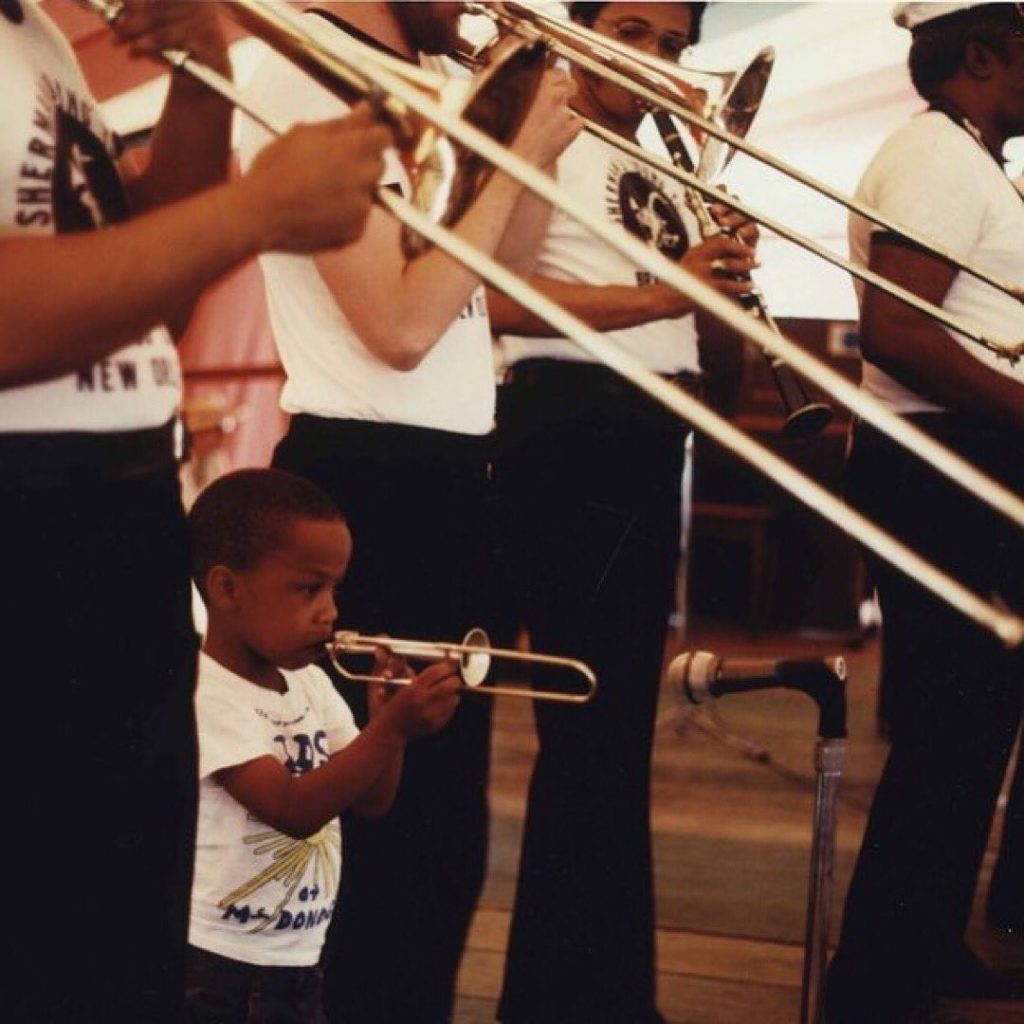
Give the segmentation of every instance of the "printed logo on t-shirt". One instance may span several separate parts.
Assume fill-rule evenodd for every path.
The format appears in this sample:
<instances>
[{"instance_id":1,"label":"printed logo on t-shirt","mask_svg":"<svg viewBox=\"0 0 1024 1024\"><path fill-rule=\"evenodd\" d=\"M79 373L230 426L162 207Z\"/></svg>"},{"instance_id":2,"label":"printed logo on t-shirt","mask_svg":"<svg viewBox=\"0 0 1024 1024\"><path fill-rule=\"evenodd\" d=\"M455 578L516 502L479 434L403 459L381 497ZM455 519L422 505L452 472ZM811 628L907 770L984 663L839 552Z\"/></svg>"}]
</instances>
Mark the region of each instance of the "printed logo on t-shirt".
<instances>
[{"instance_id":1,"label":"printed logo on t-shirt","mask_svg":"<svg viewBox=\"0 0 1024 1024\"><path fill-rule=\"evenodd\" d=\"M224 921L236 923L250 933L267 931L304 931L325 927L331 916L340 873L340 826L335 818L309 838L295 839L266 827L244 837L243 842L251 850L254 860L252 876L217 902ZM294 732L274 736L274 744L280 749L283 766L294 776L300 776L326 763L330 755L325 731L318 730L312 735ZM249 814L247 821L256 822L260 820Z\"/></svg>"},{"instance_id":2,"label":"printed logo on t-shirt","mask_svg":"<svg viewBox=\"0 0 1024 1024\"><path fill-rule=\"evenodd\" d=\"M680 212L671 198L665 184L652 170L613 160L609 168L606 183L606 198L610 217L621 224L631 233L653 247L670 259L677 260L689 249L689 237Z\"/></svg>"},{"instance_id":3,"label":"printed logo on t-shirt","mask_svg":"<svg viewBox=\"0 0 1024 1024\"><path fill-rule=\"evenodd\" d=\"M470 320L487 316L488 312L485 293L482 289L478 289L470 298L459 314L458 320Z\"/></svg>"},{"instance_id":4,"label":"printed logo on t-shirt","mask_svg":"<svg viewBox=\"0 0 1024 1024\"><path fill-rule=\"evenodd\" d=\"M38 79L31 133L17 183L15 220L19 226L50 228L58 233L95 230L126 219L129 213L125 194L112 156L113 140L98 118L95 106L44 73Z\"/></svg>"}]
</instances>

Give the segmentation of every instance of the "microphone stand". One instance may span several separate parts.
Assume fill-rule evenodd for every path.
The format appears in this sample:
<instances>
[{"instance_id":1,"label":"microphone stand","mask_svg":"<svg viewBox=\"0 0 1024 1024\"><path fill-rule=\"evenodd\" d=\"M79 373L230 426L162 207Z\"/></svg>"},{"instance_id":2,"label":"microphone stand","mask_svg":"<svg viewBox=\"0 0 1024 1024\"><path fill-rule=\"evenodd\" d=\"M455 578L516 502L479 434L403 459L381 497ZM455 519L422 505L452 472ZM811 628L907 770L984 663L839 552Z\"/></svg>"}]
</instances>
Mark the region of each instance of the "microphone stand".
<instances>
[{"instance_id":1,"label":"microphone stand","mask_svg":"<svg viewBox=\"0 0 1024 1024\"><path fill-rule=\"evenodd\" d=\"M714 679L704 684L703 691L713 697L770 688L792 689L804 693L816 703L819 714L814 759L816 785L811 844L801 998L800 1024L821 1024L823 1017L823 985L827 958L830 914L834 884L835 836L838 817L839 785L846 758L846 722L845 663L841 657L813 662L781 662L775 678L720 680ZM697 704L702 695L686 685L683 689L689 699Z\"/></svg>"}]
</instances>

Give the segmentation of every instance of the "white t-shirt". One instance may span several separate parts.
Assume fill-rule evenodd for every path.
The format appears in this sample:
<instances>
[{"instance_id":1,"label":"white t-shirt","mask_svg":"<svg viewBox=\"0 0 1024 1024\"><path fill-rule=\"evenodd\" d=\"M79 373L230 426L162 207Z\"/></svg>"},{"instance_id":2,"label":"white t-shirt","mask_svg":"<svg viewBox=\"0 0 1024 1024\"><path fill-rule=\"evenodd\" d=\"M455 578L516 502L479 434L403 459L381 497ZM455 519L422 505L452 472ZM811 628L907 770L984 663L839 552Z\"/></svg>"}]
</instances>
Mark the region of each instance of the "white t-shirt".
<instances>
[{"instance_id":1,"label":"white t-shirt","mask_svg":"<svg viewBox=\"0 0 1024 1024\"><path fill-rule=\"evenodd\" d=\"M24 19L19 25L0 15L0 77L3 99L0 103L0 237L22 237L101 229L126 217L127 205L115 162L116 143L85 83L69 45L33 0L23 1ZM77 372L38 384L0 390L0 430L7 432L89 431L108 432L156 427L170 420L179 404L181 385L177 353L166 330L158 327L146 337Z\"/></svg>"},{"instance_id":2,"label":"white t-shirt","mask_svg":"<svg viewBox=\"0 0 1024 1024\"><path fill-rule=\"evenodd\" d=\"M297 671L282 671L289 689L282 695L242 679L202 652L199 663L196 704L199 745L199 805L189 944L233 959L259 965L304 966L316 964L336 899L341 863L341 826L336 818L308 839L292 839L255 818L224 789L215 776L221 770L272 755L296 776L315 770L359 735L349 709L321 670L313 665Z\"/></svg>"},{"instance_id":3,"label":"white t-shirt","mask_svg":"<svg viewBox=\"0 0 1024 1024\"><path fill-rule=\"evenodd\" d=\"M675 261L700 240L699 227L684 201L682 188L675 182L588 133L582 133L567 149L558 161L558 184L586 206L595 217L622 225ZM575 220L556 209L536 267L537 274L560 281L599 286L645 284L651 276L597 238ZM695 316L689 315L678 319L664 319L605 333L606 337L643 362L647 368L659 373L699 372ZM592 362L594 358L565 338L529 338L505 335L500 340L502 355L510 364L530 357Z\"/></svg>"},{"instance_id":4,"label":"white t-shirt","mask_svg":"<svg viewBox=\"0 0 1024 1024\"><path fill-rule=\"evenodd\" d=\"M463 311L414 371L404 372L393 369L366 349L328 290L311 257L271 253L261 257L273 333L287 376L280 403L285 411L326 417L396 423L477 435L489 433L494 418L495 386L489 322L483 288L477 289ZM257 107L285 124L320 122L344 115L347 105L274 52L259 66L247 94ZM266 131L244 118L240 139L240 159L244 171L270 139ZM388 152L381 185L396 187L407 199L411 191L408 175L394 152ZM306 29L329 42L342 31L319 15L305 17Z\"/></svg>"},{"instance_id":5,"label":"white t-shirt","mask_svg":"<svg viewBox=\"0 0 1024 1024\"><path fill-rule=\"evenodd\" d=\"M888 138L869 166L857 190L856 197L899 223L938 243L962 259L1012 282L1024 282L1024 201L992 157L970 134L941 112L931 111L916 116ZM1024 338L1024 309L1019 302L970 275L958 272L942 305L944 309L996 338L1014 341ZM862 387L897 412L906 413L941 410L939 406L909 389L866 360L863 365ZM868 265L871 233L880 229L857 216L851 216L849 234L852 260L862 266ZM1024 365L1013 366L950 330L951 337L975 357L1002 373L1024 382ZM865 286L858 281L858 293L862 300Z\"/></svg>"}]
</instances>

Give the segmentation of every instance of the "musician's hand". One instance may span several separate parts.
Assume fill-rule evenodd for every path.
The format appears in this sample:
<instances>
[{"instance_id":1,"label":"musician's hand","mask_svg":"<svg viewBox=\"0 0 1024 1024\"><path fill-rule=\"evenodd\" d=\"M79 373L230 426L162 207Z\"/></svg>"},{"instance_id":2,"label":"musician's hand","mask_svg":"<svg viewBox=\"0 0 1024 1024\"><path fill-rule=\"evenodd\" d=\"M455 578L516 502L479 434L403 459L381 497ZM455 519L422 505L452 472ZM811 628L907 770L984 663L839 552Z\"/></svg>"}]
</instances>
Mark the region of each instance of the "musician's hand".
<instances>
[{"instance_id":1,"label":"musician's hand","mask_svg":"<svg viewBox=\"0 0 1024 1024\"><path fill-rule=\"evenodd\" d=\"M760 236L759 228L756 222L749 219L725 203L715 202L710 205L710 212L720 227L728 234L742 242L752 249L756 249Z\"/></svg>"},{"instance_id":2,"label":"musician's hand","mask_svg":"<svg viewBox=\"0 0 1024 1024\"><path fill-rule=\"evenodd\" d=\"M688 251L680 261L683 267L726 296L739 296L750 292L750 280L736 280L736 278L749 278L750 273L759 265L753 249L734 238L722 234L710 237Z\"/></svg>"},{"instance_id":3,"label":"musician's hand","mask_svg":"<svg viewBox=\"0 0 1024 1024\"><path fill-rule=\"evenodd\" d=\"M550 166L582 130L582 120L568 105L576 90L576 84L565 71L559 68L550 68L545 71L536 94L523 122L510 148L520 156L541 168Z\"/></svg>"},{"instance_id":4,"label":"musician's hand","mask_svg":"<svg viewBox=\"0 0 1024 1024\"><path fill-rule=\"evenodd\" d=\"M409 685L401 687L389 700L381 713L390 717L392 725L403 738L407 740L439 731L450 720L458 705L461 684L456 663L446 660L434 664L413 678Z\"/></svg>"},{"instance_id":5,"label":"musician's hand","mask_svg":"<svg viewBox=\"0 0 1024 1024\"><path fill-rule=\"evenodd\" d=\"M358 239L363 233L377 184L384 170L383 152L392 142L389 130L376 124L368 107L360 103L347 118L317 124L297 126L262 151L239 186L245 216L254 217L261 236L261 251L314 252L340 247Z\"/></svg>"},{"instance_id":6,"label":"musician's hand","mask_svg":"<svg viewBox=\"0 0 1024 1024\"><path fill-rule=\"evenodd\" d=\"M682 267L726 297L737 298L752 291L750 281L736 278L749 278L749 273L759 265L752 249L742 243L722 233L711 237L688 250L679 263ZM677 318L693 312L698 308L694 302L667 284L659 283L652 287L658 290L651 296L661 314L667 318Z\"/></svg>"},{"instance_id":7,"label":"musician's hand","mask_svg":"<svg viewBox=\"0 0 1024 1024\"><path fill-rule=\"evenodd\" d=\"M120 44L128 47L132 57L158 57L163 50L174 49L186 51L200 62L229 77L231 72L226 40L217 14L218 4L182 0L124 0L121 12L112 23L112 28Z\"/></svg>"},{"instance_id":8,"label":"musician's hand","mask_svg":"<svg viewBox=\"0 0 1024 1024\"><path fill-rule=\"evenodd\" d=\"M387 647L382 646L375 649L371 674L389 679L411 679L414 673L404 658L396 655ZM370 684L368 695L368 709L370 719L374 718L395 696L401 687L384 683Z\"/></svg>"}]
</instances>

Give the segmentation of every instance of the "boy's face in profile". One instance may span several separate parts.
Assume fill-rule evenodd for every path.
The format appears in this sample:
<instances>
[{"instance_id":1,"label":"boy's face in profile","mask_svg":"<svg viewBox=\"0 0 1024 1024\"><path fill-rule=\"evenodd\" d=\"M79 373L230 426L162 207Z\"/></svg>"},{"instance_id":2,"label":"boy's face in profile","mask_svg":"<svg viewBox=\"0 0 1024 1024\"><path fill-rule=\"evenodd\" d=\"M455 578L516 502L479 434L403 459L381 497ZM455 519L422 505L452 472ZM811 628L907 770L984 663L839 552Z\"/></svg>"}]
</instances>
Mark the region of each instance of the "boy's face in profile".
<instances>
[{"instance_id":1,"label":"boy's face in profile","mask_svg":"<svg viewBox=\"0 0 1024 1024\"><path fill-rule=\"evenodd\" d=\"M346 571L352 552L351 534L344 522L298 519L290 525L280 546L265 555L254 569L234 572L237 585L233 627L247 647L269 664L286 669L297 669L309 664L324 652L324 643L332 637L337 613L333 592Z\"/></svg>"}]
</instances>

